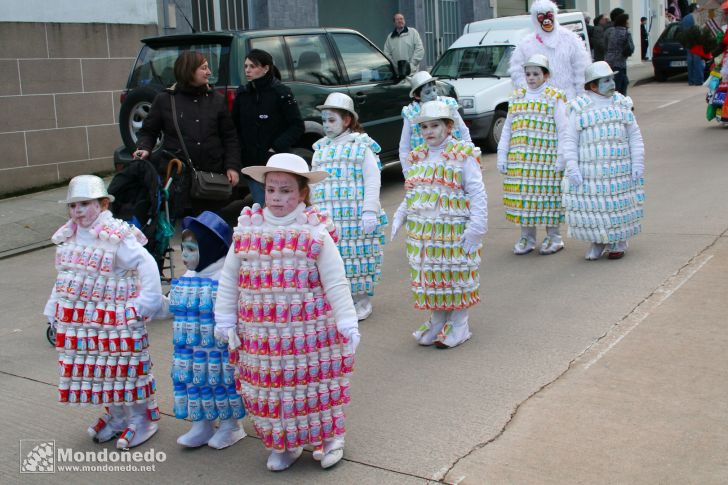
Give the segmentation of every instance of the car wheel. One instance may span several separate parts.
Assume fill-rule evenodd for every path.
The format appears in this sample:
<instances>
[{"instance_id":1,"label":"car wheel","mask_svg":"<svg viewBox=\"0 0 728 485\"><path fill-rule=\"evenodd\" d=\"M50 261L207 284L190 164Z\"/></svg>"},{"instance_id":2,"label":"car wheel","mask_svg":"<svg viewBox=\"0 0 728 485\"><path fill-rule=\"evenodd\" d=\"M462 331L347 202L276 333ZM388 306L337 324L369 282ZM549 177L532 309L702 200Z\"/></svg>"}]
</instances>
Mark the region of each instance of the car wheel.
<instances>
[{"instance_id":1,"label":"car wheel","mask_svg":"<svg viewBox=\"0 0 728 485\"><path fill-rule=\"evenodd\" d=\"M663 71L661 71L656 69L655 68L654 73L655 80L659 82L663 82L667 81L667 74Z\"/></svg>"},{"instance_id":2,"label":"car wheel","mask_svg":"<svg viewBox=\"0 0 728 485\"><path fill-rule=\"evenodd\" d=\"M493 121L491 125L490 132L486 139L486 149L491 152L496 152L505 123L506 122L507 112L500 110L496 110L494 113Z\"/></svg>"},{"instance_id":3,"label":"car wheel","mask_svg":"<svg viewBox=\"0 0 728 485\"><path fill-rule=\"evenodd\" d=\"M158 92L149 88L140 88L129 92L120 109L119 116L119 124L122 141L129 151L134 152L136 149L138 137L137 135L142 126L143 122L149 114L153 101ZM155 147L155 150L161 146L161 138Z\"/></svg>"}]
</instances>

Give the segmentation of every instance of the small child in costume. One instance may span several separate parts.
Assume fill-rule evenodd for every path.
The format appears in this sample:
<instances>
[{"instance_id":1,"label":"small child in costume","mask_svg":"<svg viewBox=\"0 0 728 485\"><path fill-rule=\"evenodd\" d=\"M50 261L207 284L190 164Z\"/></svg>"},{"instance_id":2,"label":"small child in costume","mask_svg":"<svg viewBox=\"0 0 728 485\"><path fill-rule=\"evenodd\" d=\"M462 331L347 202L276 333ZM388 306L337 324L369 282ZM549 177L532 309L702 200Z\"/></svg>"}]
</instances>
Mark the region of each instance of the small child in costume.
<instances>
[{"instance_id":1,"label":"small child in costume","mask_svg":"<svg viewBox=\"0 0 728 485\"><path fill-rule=\"evenodd\" d=\"M341 93L331 93L324 104L316 107L321 111L323 128L326 136L313 145L315 152L312 159L312 169L326 171L329 175L326 180L314 187L312 200L313 204L326 209L338 226L340 237L337 245L344 261L351 287L358 319L363 321L373 312L370 298L374 293L374 288L380 277L384 238L382 228L386 223L386 216L381 208L379 198L381 182L381 164L377 155L381 149L378 144L364 133L350 97Z\"/></svg>"},{"instance_id":2,"label":"small child in costume","mask_svg":"<svg viewBox=\"0 0 728 485\"><path fill-rule=\"evenodd\" d=\"M524 65L527 87L516 89L510 99L507 116L498 147L497 160L498 170L506 176L504 180L504 203L507 219L521 226L521 236L512 249L515 255L523 255L532 252L536 245L536 234L538 226L546 226L546 236L538 251L543 255L556 253L564 247L559 225L563 220L560 188L562 173L557 171L558 159L561 155L560 141L567 129L568 119L564 93L549 84L549 62L545 56L536 53Z\"/></svg>"},{"instance_id":3,"label":"small child in costume","mask_svg":"<svg viewBox=\"0 0 728 485\"><path fill-rule=\"evenodd\" d=\"M309 203L310 184L326 179L327 172L310 171L305 161L294 154L274 154L264 166L247 167L242 172L265 185L266 207L262 210L258 204L243 209L233 236L233 243L223 266L215 307L215 335L228 341L230 350L237 349L238 387L262 444L271 451L266 465L272 472L289 468L300 456L304 445L314 446L313 456L325 469L334 466L343 456L345 429L345 406L350 400L348 377L353 370L354 354L359 341L358 322L343 262L335 243L336 229L333 222Z\"/></svg>"},{"instance_id":4,"label":"small child in costume","mask_svg":"<svg viewBox=\"0 0 728 485\"><path fill-rule=\"evenodd\" d=\"M600 61L590 65L586 72L585 94L579 96L570 102L569 128L562 142L566 171L562 191L569 237L592 243L585 256L586 260L596 260L606 253L609 259L618 259L624 256L628 239L640 233L644 198L644 146L642 136L632 110L632 100L615 91L614 73L606 62Z\"/></svg>"},{"instance_id":5,"label":"small child in costume","mask_svg":"<svg viewBox=\"0 0 728 485\"><path fill-rule=\"evenodd\" d=\"M150 372L151 365L145 321L159 310L162 299L160 277L155 260L143 247L147 240L138 229L112 216L108 208L114 197L109 195L102 179L92 175L80 175L70 181L66 199L60 202L68 206L70 220L53 235L52 241L57 245L55 263L58 274L44 313L56 330L56 347L59 352L59 402L68 406L92 406L105 408L105 414L87 431L94 441L101 443L118 437L116 448L124 449L137 446L148 440L158 430L159 411L156 403L154 378Z\"/></svg>"},{"instance_id":6,"label":"small child in costume","mask_svg":"<svg viewBox=\"0 0 728 485\"><path fill-rule=\"evenodd\" d=\"M174 389L174 412L178 419L191 418L192 428L176 440L179 445L192 448L207 445L218 450L231 446L247 435L238 421L246 415L243 405L234 385L234 365L230 363L225 343L222 348L216 347L212 314L216 289L225 258L232 241L232 231L226 222L213 212L206 211L195 217L186 217L183 221L181 256L187 271L180 279L173 280L170 292L169 309L165 317L174 316L174 360L172 374ZM220 425L216 431L213 423L220 418Z\"/></svg>"},{"instance_id":7,"label":"small child in costume","mask_svg":"<svg viewBox=\"0 0 728 485\"><path fill-rule=\"evenodd\" d=\"M479 161L479 149L470 143L456 141L451 136L454 120L451 110L446 104L438 101L423 103L419 117L414 120L419 126L426 142L409 154L405 186L407 192L393 219L392 240L402 225L407 224L407 253L410 265L412 290L416 309L432 311L430 318L412 334L420 345L450 348L460 345L471 337L468 322L468 308L479 302L479 268L482 239L487 230L487 198Z\"/></svg>"},{"instance_id":8,"label":"small child in costume","mask_svg":"<svg viewBox=\"0 0 728 485\"><path fill-rule=\"evenodd\" d=\"M459 113L457 100L451 97L437 95L436 79L426 71L420 71L412 75L410 97L414 100L402 109L403 126L399 146L399 158L402 170L405 175L409 167L408 157L411 151L425 143L419 125L414 121L420 114L422 104L431 101L439 101L445 103L450 109L454 123L451 135L454 139L472 142L470 132Z\"/></svg>"}]
</instances>

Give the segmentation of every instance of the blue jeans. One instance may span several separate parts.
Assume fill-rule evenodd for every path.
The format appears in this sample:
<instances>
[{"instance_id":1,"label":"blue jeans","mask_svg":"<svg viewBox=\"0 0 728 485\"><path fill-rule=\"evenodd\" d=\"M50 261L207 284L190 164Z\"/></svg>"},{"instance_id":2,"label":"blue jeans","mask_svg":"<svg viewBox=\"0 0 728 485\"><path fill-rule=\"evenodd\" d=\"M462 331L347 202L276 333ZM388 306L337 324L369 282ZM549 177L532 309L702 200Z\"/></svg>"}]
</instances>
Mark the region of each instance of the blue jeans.
<instances>
[{"instance_id":1,"label":"blue jeans","mask_svg":"<svg viewBox=\"0 0 728 485\"><path fill-rule=\"evenodd\" d=\"M627 96L627 89L629 81L626 70L626 66L623 68L617 68L618 70L617 74L614 76L615 86L616 91L620 93L625 96Z\"/></svg>"},{"instance_id":2,"label":"blue jeans","mask_svg":"<svg viewBox=\"0 0 728 485\"><path fill-rule=\"evenodd\" d=\"M688 76L689 85L701 85L704 81L704 77L705 61L699 56L689 52L687 54Z\"/></svg>"},{"instance_id":3,"label":"blue jeans","mask_svg":"<svg viewBox=\"0 0 728 485\"><path fill-rule=\"evenodd\" d=\"M246 181L248 185L251 194L253 198L253 202L260 204L261 208L265 206L265 192L264 185L256 181L251 178L246 176Z\"/></svg>"}]
</instances>

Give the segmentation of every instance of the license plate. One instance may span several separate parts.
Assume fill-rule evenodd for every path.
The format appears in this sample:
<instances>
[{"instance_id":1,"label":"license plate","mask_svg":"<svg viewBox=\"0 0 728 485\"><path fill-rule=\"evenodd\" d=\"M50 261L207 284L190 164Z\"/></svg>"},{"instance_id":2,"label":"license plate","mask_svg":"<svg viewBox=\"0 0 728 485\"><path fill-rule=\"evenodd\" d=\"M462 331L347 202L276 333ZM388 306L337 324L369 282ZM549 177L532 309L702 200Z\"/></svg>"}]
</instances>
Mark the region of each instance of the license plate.
<instances>
[{"instance_id":1,"label":"license plate","mask_svg":"<svg viewBox=\"0 0 728 485\"><path fill-rule=\"evenodd\" d=\"M670 67L687 67L687 61L671 61L670 63Z\"/></svg>"}]
</instances>

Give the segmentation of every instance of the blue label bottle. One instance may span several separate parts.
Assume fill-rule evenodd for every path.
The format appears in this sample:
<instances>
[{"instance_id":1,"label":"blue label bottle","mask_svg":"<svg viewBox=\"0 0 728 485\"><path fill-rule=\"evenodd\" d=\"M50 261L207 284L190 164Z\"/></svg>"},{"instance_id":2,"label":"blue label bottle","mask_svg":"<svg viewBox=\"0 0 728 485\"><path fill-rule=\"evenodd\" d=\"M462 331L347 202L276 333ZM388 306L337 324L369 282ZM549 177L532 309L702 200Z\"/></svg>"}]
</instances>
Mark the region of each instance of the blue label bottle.
<instances>
[{"instance_id":1,"label":"blue label bottle","mask_svg":"<svg viewBox=\"0 0 728 485\"><path fill-rule=\"evenodd\" d=\"M209 385L214 387L222 383L222 361L221 352L217 351L212 351L209 353L208 364L208 370L207 374L208 380Z\"/></svg>"},{"instance_id":2,"label":"blue label bottle","mask_svg":"<svg viewBox=\"0 0 728 485\"><path fill-rule=\"evenodd\" d=\"M201 421L204 417L202 406L202 403L198 389L195 387L191 387L187 390L188 398L188 404L189 416L192 421Z\"/></svg>"},{"instance_id":3,"label":"blue label bottle","mask_svg":"<svg viewBox=\"0 0 728 485\"><path fill-rule=\"evenodd\" d=\"M186 385L182 384L174 384L174 414L177 419L185 419L188 415L188 397L187 392Z\"/></svg>"},{"instance_id":4,"label":"blue label bottle","mask_svg":"<svg viewBox=\"0 0 728 485\"><path fill-rule=\"evenodd\" d=\"M208 387L203 387L201 390L201 401L205 420L212 421L218 418L218 413L216 407L215 399L212 390Z\"/></svg>"},{"instance_id":5,"label":"blue label bottle","mask_svg":"<svg viewBox=\"0 0 728 485\"><path fill-rule=\"evenodd\" d=\"M229 403L227 391L223 386L217 386L215 389L215 404L220 419L223 420L229 419L232 415L232 410Z\"/></svg>"},{"instance_id":6,"label":"blue label bottle","mask_svg":"<svg viewBox=\"0 0 728 485\"><path fill-rule=\"evenodd\" d=\"M207 355L205 351L197 351L193 353L192 374L192 385L200 387L206 385L207 381Z\"/></svg>"},{"instance_id":7,"label":"blue label bottle","mask_svg":"<svg viewBox=\"0 0 728 485\"><path fill-rule=\"evenodd\" d=\"M244 417L246 413L244 407L242 400L239 394L238 394L234 385L230 385L227 389L228 398L230 407L232 411L233 418L240 419Z\"/></svg>"}]
</instances>

